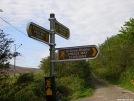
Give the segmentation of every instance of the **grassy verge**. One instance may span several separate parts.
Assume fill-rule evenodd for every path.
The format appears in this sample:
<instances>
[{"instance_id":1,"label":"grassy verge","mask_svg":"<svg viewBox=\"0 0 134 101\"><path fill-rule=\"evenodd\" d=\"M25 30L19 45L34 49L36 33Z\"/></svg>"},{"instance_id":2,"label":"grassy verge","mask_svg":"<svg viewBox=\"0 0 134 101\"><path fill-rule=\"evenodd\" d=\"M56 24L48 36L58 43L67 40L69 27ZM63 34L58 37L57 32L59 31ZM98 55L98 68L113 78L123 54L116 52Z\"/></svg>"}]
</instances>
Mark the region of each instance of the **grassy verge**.
<instances>
[{"instance_id":1,"label":"grassy verge","mask_svg":"<svg viewBox=\"0 0 134 101\"><path fill-rule=\"evenodd\" d=\"M67 77L63 77L59 79L58 78L56 82L57 82L58 89L56 90L58 91L64 95L65 97L66 95L66 98L62 97L61 99L60 97L61 101L68 101L77 99L87 97L89 97L93 94L94 88L91 84L90 80L89 80L86 82L85 80L78 77L76 77L72 75ZM64 100L67 99L69 100Z\"/></svg>"},{"instance_id":2,"label":"grassy verge","mask_svg":"<svg viewBox=\"0 0 134 101\"><path fill-rule=\"evenodd\" d=\"M73 100L82 98L86 98L92 96L94 89L92 88L87 88L79 91L77 91L71 96L73 96Z\"/></svg>"},{"instance_id":3,"label":"grassy verge","mask_svg":"<svg viewBox=\"0 0 134 101\"><path fill-rule=\"evenodd\" d=\"M14 76L10 77L7 79L0 82L0 101L46 101L45 98L45 93L44 76L46 76L42 73L33 74L31 73L27 73L19 76ZM71 76L56 78L56 82L57 98L61 100L62 101L69 101L73 99L84 98L82 97L87 97L91 96L94 90L93 86L91 85L90 80L86 80L72 75Z\"/></svg>"},{"instance_id":4,"label":"grassy verge","mask_svg":"<svg viewBox=\"0 0 134 101\"><path fill-rule=\"evenodd\" d=\"M38 73L39 74L26 74L19 76L15 76L15 77L13 76L8 78L8 79L0 81L0 101L45 101L44 83L43 78L44 78L42 74Z\"/></svg>"},{"instance_id":5,"label":"grassy verge","mask_svg":"<svg viewBox=\"0 0 134 101\"><path fill-rule=\"evenodd\" d=\"M121 74L120 78L117 80L109 79L105 79L108 77L104 77L106 76L102 73L97 73L98 75L97 74L98 77L103 79L107 81L112 84L116 85L130 91L134 92L134 84L131 83L131 79L132 80L134 80L133 77L134 79L134 76L133 67L130 68L126 71L122 73ZM97 82L99 83L98 80ZM96 71L95 70L95 72L96 72Z\"/></svg>"},{"instance_id":6,"label":"grassy verge","mask_svg":"<svg viewBox=\"0 0 134 101\"><path fill-rule=\"evenodd\" d=\"M127 83L128 84L121 84L117 85L119 86L130 91L134 92L134 85L131 85Z\"/></svg>"}]
</instances>

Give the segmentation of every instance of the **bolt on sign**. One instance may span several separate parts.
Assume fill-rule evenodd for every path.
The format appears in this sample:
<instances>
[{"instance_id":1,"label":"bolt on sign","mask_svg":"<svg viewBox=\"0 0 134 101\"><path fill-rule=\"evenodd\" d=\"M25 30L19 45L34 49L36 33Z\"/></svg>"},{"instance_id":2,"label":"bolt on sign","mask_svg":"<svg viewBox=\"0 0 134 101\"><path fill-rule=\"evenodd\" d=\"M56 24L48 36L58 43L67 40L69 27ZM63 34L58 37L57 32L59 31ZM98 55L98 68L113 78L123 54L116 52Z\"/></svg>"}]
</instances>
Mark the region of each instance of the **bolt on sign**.
<instances>
[{"instance_id":1,"label":"bolt on sign","mask_svg":"<svg viewBox=\"0 0 134 101\"><path fill-rule=\"evenodd\" d=\"M45 85L46 99L48 101L56 101L56 97L55 93L56 95L55 84L55 80L54 76L50 76L52 77L45 77Z\"/></svg>"},{"instance_id":2,"label":"bolt on sign","mask_svg":"<svg viewBox=\"0 0 134 101\"><path fill-rule=\"evenodd\" d=\"M47 44L49 44L49 30L46 29L32 22L30 22L29 24L28 22L27 29L28 36L39 41L41 41Z\"/></svg>"},{"instance_id":3,"label":"bolt on sign","mask_svg":"<svg viewBox=\"0 0 134 101\"><path fill-rule=\"evenodd\" d=\"M90 45L86 46L82 46L70 47L61 48L57 48L58 52L58 60L56 61L60 60L58 61L62 60L60 61L73 60L77 60L88 59L92 59L96 58L99 52L99 50L96 45Z\"/></svg>"},{"instance_id":4,"label":"bolt on sign","mask_svg":"<svg viewBox=\"0 0 134 101\"><path fill-rule=\"evenodd\" d=\"M68 28L57 21L55 21L55 26L56 34L57 34L66 39L69 39L70 35L70 31L69 28Z\"/></svg>"}]
</instances>

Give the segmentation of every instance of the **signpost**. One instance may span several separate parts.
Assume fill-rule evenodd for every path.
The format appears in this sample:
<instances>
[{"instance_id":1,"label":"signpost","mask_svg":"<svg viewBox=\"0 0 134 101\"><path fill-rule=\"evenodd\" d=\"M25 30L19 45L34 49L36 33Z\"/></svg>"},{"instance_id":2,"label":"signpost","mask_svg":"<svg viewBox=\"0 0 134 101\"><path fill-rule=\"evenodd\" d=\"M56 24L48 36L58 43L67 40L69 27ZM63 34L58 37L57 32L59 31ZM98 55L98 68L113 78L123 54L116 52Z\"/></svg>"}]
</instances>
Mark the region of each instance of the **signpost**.
<instances>
[{"instance_id":1,"label":"signpost","mask_svg":"<svg viewBox=\"0 0 134 101\"><path fill-rule=\"evenodd\" d=\"M92 59L96 58L99 52L99 50L96 45L89 45L85 46L81 46L71 47L59 48L55 49L58 50L58 60L55 60L55 62L65 61L78 60Z\"/></svg>"},{"instance_id":2,"label":"signpost","mask_svg":"<svg viewBox=\"0 0 134 101\"><path fill-rule=\"evenodd\" d=\"M28 36L39 41L41 41L47 44L49 44L49 30L46 29L32 22L30 22L29 24L28 22L27 29Z\"/></svg>"},{"instance_id":3,"label":"signpost","mask_svg":"<svg viewBox=\"0 0 134 101\"><path fill-rule=\"evenodd\" d=\"M56 22L55 14L51 13L53 14L50 14L50 19L49 17L50 25L50 30L48 30L32 22L28 23L27 28L27 30L28 36L32 38L45 43L49 45L50 47L50 75L49 77L45 77L45 86L46 100L49 101L56 101L55 81L55 77L54 79L55 73L54 75L55 62L65 61L78 60L88 59L92 59L96 58L99 53L97 46L93 45L81 46L73 47L57 48L55 49L55 34L57 34L66 39L69 39L70 35L70 31L69 28L68 28L57 21ZM55 50L59 50L58 51L58 60L55 60ZM50 37L50 42L49 39L49 35Z\"/></svg>"},{"instance_id":4,"label":"signpost","mask_svg":"<svg viewBox=\"0 0 134 101\"><path fill-rule=\"evenodd\" d=\"M57 34L66 39L69 39L70 35L70 31L69 28L68 28L57 21L55 21L55 26L56 34Z\"/></svg>"}]
</instances>

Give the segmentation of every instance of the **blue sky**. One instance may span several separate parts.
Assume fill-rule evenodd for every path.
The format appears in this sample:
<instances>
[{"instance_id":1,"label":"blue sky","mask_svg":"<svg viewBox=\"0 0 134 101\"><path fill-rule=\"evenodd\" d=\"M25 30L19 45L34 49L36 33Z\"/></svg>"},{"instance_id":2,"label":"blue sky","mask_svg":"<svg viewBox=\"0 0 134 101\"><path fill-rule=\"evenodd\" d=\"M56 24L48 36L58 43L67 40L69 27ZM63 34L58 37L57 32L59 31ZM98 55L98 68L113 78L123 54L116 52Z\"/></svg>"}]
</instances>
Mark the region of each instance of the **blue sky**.
<instances>
[{"instance_id":1,"label":"blue sky","mask_svg":"<svg viewBox=\"0 0 134 101\"><path fill-rule=\"evenodd\" d=\"M38 42L33 39L29 38L27 35L26 28L29 22L33 22L49 30L50 28L50 23L49 21L50 13L54 13L55 14L55 18L61 23L70 29L70 38L71 39L67 40L57 35L56 36L56 48L63 47L81 46L84 45L97 45L102 43L107 39L105 38L110 37L119 33L120 32L118 32L121 26L123 26L124 22L129 20L129 18L134 16L134 0L0 0L0 7L3 11L4 12L0 12L0 17L7 21L15 27L21 31L26 34L26 35L23 34L18 31L0 19L0 29L1 29L12 38L16 41L12 45L11 50L13 53L14 49L14 45L15 43L17 47L21 44L23 45L19 48L16 50L22 54L22 56L17 57L16 64L16 65L24 67L38 68L39 65L41 60L46 57L49 56L49 46L46 44ZM13 58L9 63L13 64Z\"/></svg>"}]
</instances>

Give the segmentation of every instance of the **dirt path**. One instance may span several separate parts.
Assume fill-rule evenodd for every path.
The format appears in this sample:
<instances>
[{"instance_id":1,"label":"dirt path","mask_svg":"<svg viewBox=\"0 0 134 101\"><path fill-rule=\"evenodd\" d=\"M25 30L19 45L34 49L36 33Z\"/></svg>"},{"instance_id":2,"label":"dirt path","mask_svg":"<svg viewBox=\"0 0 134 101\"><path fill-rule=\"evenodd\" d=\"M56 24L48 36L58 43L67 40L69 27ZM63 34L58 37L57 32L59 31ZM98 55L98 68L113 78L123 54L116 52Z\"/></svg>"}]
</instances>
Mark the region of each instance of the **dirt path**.
<instances>
[{"instance_id":1,"label":"dirt path","mask_svg":"<svg viewBox=\"0 0 134 101\"><path fill-rule=\"evenodd\" d=\"M92 74L95 79L93 81L92 79L92 83L95 85L95 89L96 88L94 93L92 97L83 99L75 100L76 101L134 101L134 93L131 92L122 88L118 87L114 85L112 85L105 81L96 77L93 72Z\"/></svg>"}]
</instances>

